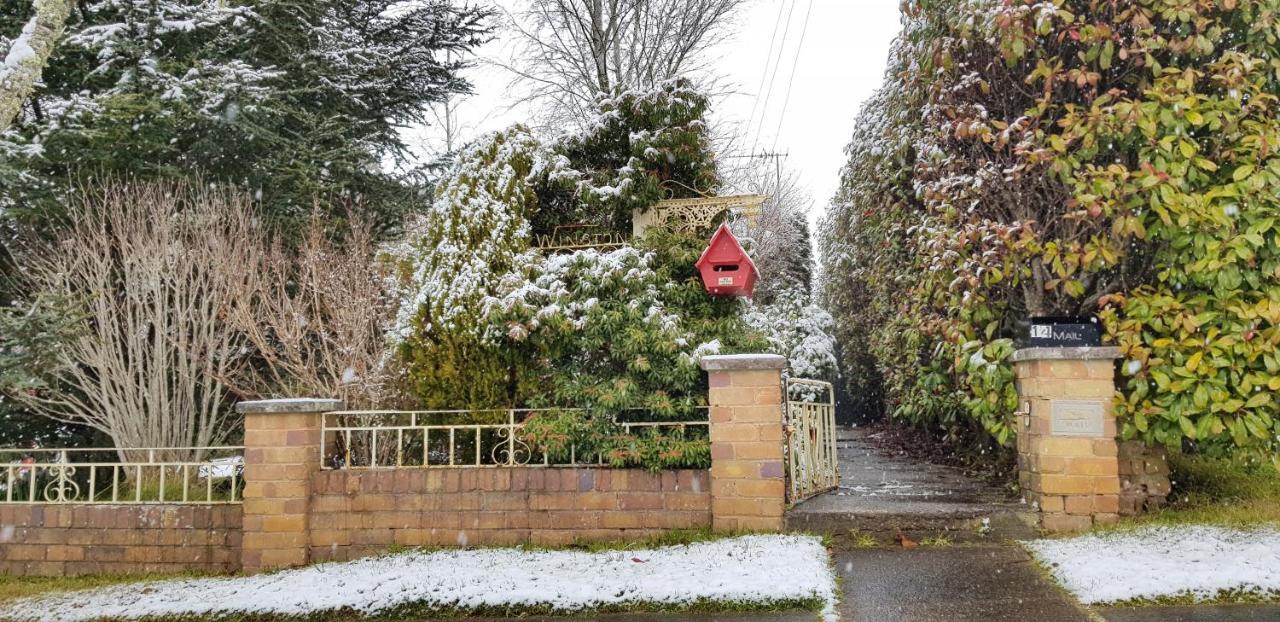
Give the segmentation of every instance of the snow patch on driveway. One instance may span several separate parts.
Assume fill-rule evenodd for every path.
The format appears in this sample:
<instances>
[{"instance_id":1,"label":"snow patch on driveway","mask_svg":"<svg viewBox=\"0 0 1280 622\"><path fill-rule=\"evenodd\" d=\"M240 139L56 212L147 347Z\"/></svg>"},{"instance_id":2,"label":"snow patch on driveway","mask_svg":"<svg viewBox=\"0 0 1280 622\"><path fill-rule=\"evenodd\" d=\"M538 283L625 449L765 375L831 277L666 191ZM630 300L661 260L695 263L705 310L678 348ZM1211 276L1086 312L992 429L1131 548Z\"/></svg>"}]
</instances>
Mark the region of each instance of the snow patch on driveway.
<instances>
[{"instance_id":1,"label":"snow patch on driveway","mask_svg":"<svg viewBox=\"0 0 1280 622\"><path fill-rule=\"evenodd\" d=\"M589 552L491 549L412 552L338 563L327 563L267 575L144 582L78 592L46 595L16 601L0 611L0 618L52 622L72 622L104 617L133 618L190 614L267 613L299 616L347 607L366 615L409 604L435 608L470 608L512 606L545 606L564 612L631 603L682 605L705 601L765 603L820 598L830 611L835 601L835 584L827 553L816 536L757 535L648 550Z\"/></svg>"},{"instance_id":2,"label":"snow patch on driveway","mask_svg":"<svg viewBox=\"0 0 1280 622\"><path fill-rule=\"evenodd\" d=\"M1085 604L1116 602L1142 598L1189 595L1199 599L1209 599L1225 589L1260 594L1280 594L1280 529L1241 530L1207 526L1144 527L1146 528L1061 539L1043 539L1023 543L1050 571L1059 582Z\"/></svg>"}]
</instances>

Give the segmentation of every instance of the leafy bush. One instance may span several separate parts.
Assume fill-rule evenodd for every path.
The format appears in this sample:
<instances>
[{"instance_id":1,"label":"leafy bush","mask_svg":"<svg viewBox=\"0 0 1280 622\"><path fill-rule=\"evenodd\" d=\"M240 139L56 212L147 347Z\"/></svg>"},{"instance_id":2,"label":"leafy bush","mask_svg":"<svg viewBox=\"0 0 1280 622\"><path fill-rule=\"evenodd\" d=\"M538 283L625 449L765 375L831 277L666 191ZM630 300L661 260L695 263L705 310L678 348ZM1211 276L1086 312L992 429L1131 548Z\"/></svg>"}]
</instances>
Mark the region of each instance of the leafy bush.
<instances>
[{"instance_id":1,"label":"leafy bush","mask_svg":"<svg viewBox=\"0 0 1280 622\"><path fill-rule=\"evenodd\" d=\"M702 419L708 387L696 360L703 354L765 349L770 344L742 321L743 301L708 296L694 265L705 245L703 237L655 231L623 248L548 254L530 247L532 232L574 219L629 232L631 209L649 206L659 198L663 187L705 188L715 183L714 168L701 119L706 101L682 81L674 81L652 93L619 95L601 102L600 120L583 133L546 146L520 126L485 138L463 151L450 175L440 184L436 200L407 240L387 250L399 269L402 294L397 336L415 393L426 408L562 408L535 416L526 432L541 449L558 456L572 447L582 455L598 454L617 465L700 466L708 459L705 438L647 433L627 434L614 422L625 417L671 421Z\"/></svg>"},{"instance_id":2,"label":"leafy bush","mask_svg":"<svg viewBox=\"0 0 1280 622\"><path fill-rule=\"evenodd\" d=\"M1277 254L1277 187L1280 171L1272 146L1280 129L1277 110L1275 7L1266 2L1171 3L1147 0L1114 5L1072 0L1050 2L974 0L952 3L917 0L904 4L904 33L895 44L885 87L865 106L822 246L829 271L827 298L849 342L867 344L870 357L845 356L846 378L882 378L887 409L921 423L957 427L969 419L1006 445L1012 442L1009 346L1018 321L1034 315L1101 315L1109 337L1123 352L1122 436L1176 447L1195 441L1205 450L1274 455L1280 424L1272 392L1280 387L1280 258Z\"/></svg>"}]
</instances>

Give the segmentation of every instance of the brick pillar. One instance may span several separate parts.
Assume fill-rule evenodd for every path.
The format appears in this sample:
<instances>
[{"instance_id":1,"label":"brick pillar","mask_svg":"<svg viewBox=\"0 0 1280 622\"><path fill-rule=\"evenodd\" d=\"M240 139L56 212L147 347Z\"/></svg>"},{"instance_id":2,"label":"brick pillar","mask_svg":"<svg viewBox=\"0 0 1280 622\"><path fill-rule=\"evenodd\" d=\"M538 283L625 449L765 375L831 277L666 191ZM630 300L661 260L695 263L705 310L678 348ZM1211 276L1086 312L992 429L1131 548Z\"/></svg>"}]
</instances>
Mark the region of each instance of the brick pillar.
<instances>
[{"instance_id":1,"label":"brick pillar","mask_svg":"<svg viewBox=\"0 0 1280 622\"><path fill-rule=\"evenodd\" d=\"M781 372L787 360L776 354L706 356L700 363L709 374L710 434L712 460L711 481L713 528L717 531L780 531L783 527L783 513L785 505L784 442Z\"/></svg>"},{"instance_id":2,"label":"brick pillar","mask_svg":"<svg viewBox=\"0 0 1280 622\"><path fill-rule=\"evenodd\" d=\"M1021 404L1017 437L1019 481L1025 500L1039 510L1041 527L1047 531L1079 531L1097 524L1114 523L1118 518L1120 485L1117 434L1113 405L1115 395L1114 362L1119 356L1118 347L1085 347L1081 348L1026 348L1014 353L1018 392Z\"/></svg>"},{"instance_id":3,"label":"brick pillar","mask_svg":"<svg viewBox=\"0 0 1280 622\"><path fill-rule=\"evenodd\" d=\"M309 534L308 521L312 476L321 468L321 413L342 409L342 401L325 399L280 399L238 403L237 411L244 415L244 459L243 530L241 556L242 571L251 573L306 564L309 560Z\"/></svg>"}]
</instances>

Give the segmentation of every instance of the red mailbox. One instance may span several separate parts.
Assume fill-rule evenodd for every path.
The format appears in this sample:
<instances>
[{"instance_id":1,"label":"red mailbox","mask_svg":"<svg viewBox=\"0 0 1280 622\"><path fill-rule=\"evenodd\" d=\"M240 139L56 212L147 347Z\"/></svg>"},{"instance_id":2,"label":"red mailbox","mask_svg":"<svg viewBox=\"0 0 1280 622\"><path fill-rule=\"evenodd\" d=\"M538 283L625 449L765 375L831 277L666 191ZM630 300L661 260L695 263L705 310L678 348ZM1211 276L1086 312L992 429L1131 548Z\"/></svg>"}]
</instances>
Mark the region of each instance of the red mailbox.
<instances>
[{"instance_id":1,"label":"red mailbox","mask_svg":"<svg viewBox=\"0 0 1280 622\"><path fill-rule=\"evenodd\" d=\"M758 276L756 267L727 226L722 224L712 237L709 245L696 263L705 287L713 296L751 296Z\"/></svg>"}]
</instances>

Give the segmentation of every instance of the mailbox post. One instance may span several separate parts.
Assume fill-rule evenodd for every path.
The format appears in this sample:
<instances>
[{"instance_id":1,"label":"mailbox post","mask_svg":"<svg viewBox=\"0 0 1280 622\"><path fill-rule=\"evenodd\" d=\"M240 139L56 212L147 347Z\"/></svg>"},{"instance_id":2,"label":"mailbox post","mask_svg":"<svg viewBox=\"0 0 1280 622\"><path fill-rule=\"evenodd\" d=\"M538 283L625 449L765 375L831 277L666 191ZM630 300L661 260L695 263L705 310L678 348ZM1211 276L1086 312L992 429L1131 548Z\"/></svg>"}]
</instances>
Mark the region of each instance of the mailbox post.
<instances>
[{"instance_id":1,"label":"mailbox post","mask_svg":"<svg viewBox=\"0 0 1280 622\"><path fill-rule=\"evenodd\" d=\"M758 272L752 261L727 226L722 224L712 237L709 245L696 263L699 273L708 292L715 296L751 296L758 277Z\"/></svg>"},{"instance_id":2,"label":"mailbox post","mask_svg":"<svg viewBox=\"0 0 1280 622\"><path fill-rule=\"evenodd\" d=\"M1047 531L1076 531L1114 522L1118 519L1120 483L1116 426L1112 404L1115 393L1114 364L1119 348L1101 346L1096 324L1088 319L1038 318L1032 320L1021 348L1013 354L1019 402L1017 442L1020 486L1025 500L1039 511L1041 527Z\"/></svg>"}]
</instances>

